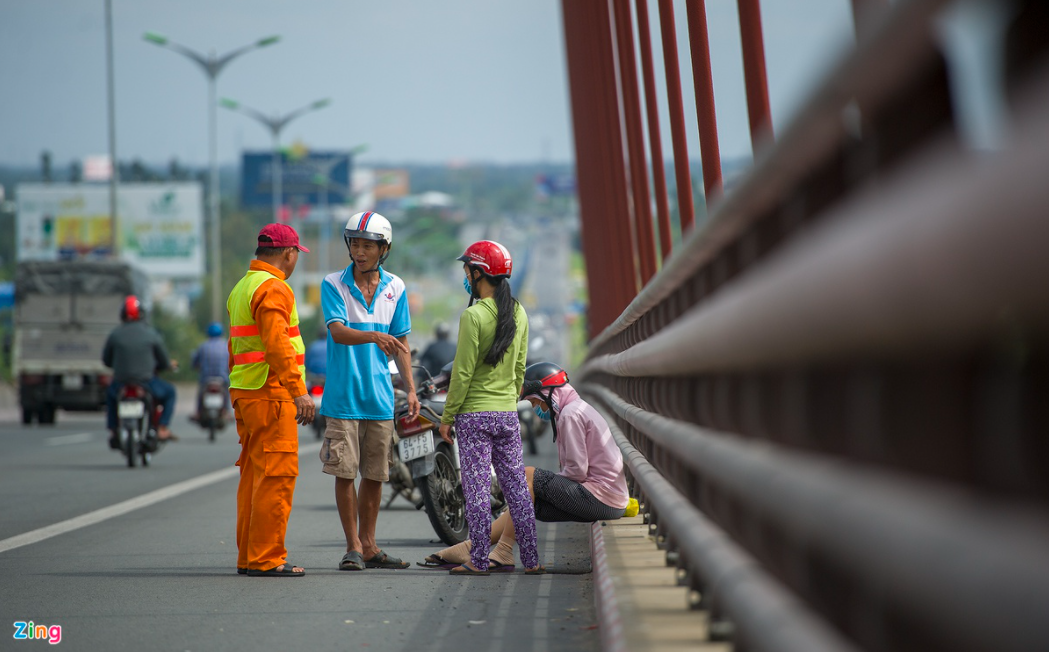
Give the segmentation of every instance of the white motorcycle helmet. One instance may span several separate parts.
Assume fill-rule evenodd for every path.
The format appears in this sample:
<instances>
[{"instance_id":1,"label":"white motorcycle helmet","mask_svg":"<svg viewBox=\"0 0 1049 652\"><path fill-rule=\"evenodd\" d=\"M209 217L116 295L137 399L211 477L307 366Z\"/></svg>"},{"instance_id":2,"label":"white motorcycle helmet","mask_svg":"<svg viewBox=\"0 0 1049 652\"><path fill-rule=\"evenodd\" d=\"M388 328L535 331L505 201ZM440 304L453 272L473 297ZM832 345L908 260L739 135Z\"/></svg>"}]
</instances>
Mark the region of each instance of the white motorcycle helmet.
<instances>
[{"instance_id":1,"label":"white motorcycle helmet","mask_svg":"<svg viewBox=\"0 0 1049 652\"><path fill-rule=\"evenodd\" d=\"M349 218L344 230L344 240L348 249L352 238L357 238L377 241L381 245L386 245L386 250L379 259L378 266L382 265L388 257L392 248L392 227L388 219L375 211L365 211L356 214ZM377 271L378 267L374 270L367 270L371 272Z\"/></svg>"}]
</instances>

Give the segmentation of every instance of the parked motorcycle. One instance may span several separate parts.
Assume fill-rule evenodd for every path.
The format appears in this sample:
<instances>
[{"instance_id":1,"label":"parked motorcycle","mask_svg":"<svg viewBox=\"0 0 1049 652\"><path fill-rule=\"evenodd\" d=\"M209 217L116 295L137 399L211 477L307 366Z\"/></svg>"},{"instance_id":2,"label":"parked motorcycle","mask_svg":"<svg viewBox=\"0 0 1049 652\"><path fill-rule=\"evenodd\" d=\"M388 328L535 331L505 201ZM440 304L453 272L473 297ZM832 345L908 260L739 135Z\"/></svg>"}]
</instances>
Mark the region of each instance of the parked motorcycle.
<instances>
[{"instance_id":1,"label":"parked motorcycle","mask_svg":"<svg viewBox=\"0 0 1049 652\"><path fill-rule=\"evenodd\" d=\"M161 407L144 386L132 383L123 386L118 394L117 411L121 449L127 459L127 466L134 468L139 459L144 467L149 465L152 455L158 449L157 429Z\"/></svg>"},{"instance_id":2,"label":"parked motorcycle","mask_svg":"<svg viewBox=\"0 0 1049 652\"><path fill-rule=\"evenodd\" d=\"M226 418L225 411L227 391L223 378L207 378L202 392L199 413L199 422L200 427L207 430L210 442L215 442L216 432L225 428L226 424Z\"/></svg>"},{"instance_id":3,"label":"parked motorcycle","mask_svg":"<svg viewBox=\"0 0 1049 652\"><path fill-rule=\"evenodd\" d=\"M319 413L323 402L323 395L325 380L325 376L312 376L308 381L308 392L315 405L316 409L315 416L311 424L316 439L320 440L323 438L326 426L326 418Z\"/></svg>"},{"instance_id":4,"label":"parked motorcycle","mask_svg":"<svg viewBox=\"0 0 1049 652\"><path fill-rule=\"evenodd\" d=\"M441 541L447 545L453 545L469 538L465 514L465 501L462 487L457 443L445 443L439 436L440 421L450 376L451 363L432 379L423 369L424 378L416 390L420 403L419 416L409 420L407 396L395 381L395 436L397 461L405 467L415 488L408 488L402 467L397 469L400 488L395 484L396 490L418 506L410 496L417 488L431 524ZM505 508L505 500L493 473L491 483L491 506L494 517ZM391 364L391 372L396 372L396 367Z\"/></svg>"}]
</instances>

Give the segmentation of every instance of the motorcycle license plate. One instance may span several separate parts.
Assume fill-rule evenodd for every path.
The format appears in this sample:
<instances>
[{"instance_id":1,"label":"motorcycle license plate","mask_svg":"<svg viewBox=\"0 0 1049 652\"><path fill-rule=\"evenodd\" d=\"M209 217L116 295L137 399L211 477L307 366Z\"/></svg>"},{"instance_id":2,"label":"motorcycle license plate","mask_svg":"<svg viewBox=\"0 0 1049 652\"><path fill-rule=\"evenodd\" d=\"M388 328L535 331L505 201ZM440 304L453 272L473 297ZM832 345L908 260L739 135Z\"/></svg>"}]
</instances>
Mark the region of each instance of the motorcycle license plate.
<instances>
[{"instance_id":1,"label":"motorcycle license plate","mask_svg":"<svg viewBox=\"0 0 1049 652\"><path fill-rule=\"evenodd\" d=\"M122 419L126 419L141 418L145 413L144 403L140 401L123 401L118 404L118 416Z\"/></svg>"},{"instance_id":2,"label":"motorcycle license plate","mask_svg":"<svg viewBox=\"0 0 1049 652\"><path fill-rule=\"evenodd\" d=\"M435 451L432 431L428 431L423 434L403 439L398 443L400 457L403 462L407 462L434 452Z\"/></svg>"},{"instance_id":3,"label":"motorcycle license plate","mask_svg":"<svg viewBox=\"0 0 1049 652\"><path fill-rule=\"evenodd\" d=\"M221 409L224 405L224 399L222 395L218 394L206 394L203 399L203 404L205 408L216 409Z\"/></svg>"}]
</instances>

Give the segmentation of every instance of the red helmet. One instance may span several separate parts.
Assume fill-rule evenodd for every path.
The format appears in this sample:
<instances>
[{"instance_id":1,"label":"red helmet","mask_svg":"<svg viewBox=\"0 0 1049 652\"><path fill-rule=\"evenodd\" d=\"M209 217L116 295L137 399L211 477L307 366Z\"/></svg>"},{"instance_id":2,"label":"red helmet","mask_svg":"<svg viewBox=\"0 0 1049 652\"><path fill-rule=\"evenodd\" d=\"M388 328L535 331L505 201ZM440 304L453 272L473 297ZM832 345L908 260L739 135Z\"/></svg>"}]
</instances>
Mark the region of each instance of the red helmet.
<instances>
[{"instance_id":1,"label":"red helmet","mask_svg":"<svg viewBox=\"0 0 1049 652\"><path fill-rule=\"evenodd\" d=\"M474 243L467 247L464 253L456 259L480 269L490 276L510 278L512 271L512 260L509 251L502 245L493 241L483 240Z\"/></svg>"},{"instance_id":2,"label":"red helmet","mask_svg":"<svg viewBox=\"0 0 1049 652\"><path fill-rule=\"evenodd\" d=\"M121 307L121 319L126 322L142 320L142 310L141 303L135 295L128 295L125 299Z\"/></svg>"},{"instance_id":3,"label":"red helmet","mask_svg":"<svg viewBox=\"0 0 1049 652\"><path fill-rule=\"evenodd\" d=\"M530 365L526 368L521 393L522 400L533 395L548 402L553 389L566 385L569 381L567 373L559 366L550 362L538 362ZM545 397L540 393L543 389L549 390Z\"/></svg>"}]
</instances>

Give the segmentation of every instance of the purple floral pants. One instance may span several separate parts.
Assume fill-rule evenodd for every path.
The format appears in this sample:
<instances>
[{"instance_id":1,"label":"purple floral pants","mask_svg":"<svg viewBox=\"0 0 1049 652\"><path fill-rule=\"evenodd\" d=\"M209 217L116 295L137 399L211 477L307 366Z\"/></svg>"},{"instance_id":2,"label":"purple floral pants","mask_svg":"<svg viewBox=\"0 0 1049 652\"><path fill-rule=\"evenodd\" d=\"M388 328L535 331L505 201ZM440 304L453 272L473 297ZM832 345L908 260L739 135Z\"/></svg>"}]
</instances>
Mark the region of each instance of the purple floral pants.
<instances>
[{"instance_id":1,"label":"purple floral pants","mask_svg":"<svg viewBox=\"0 0 1049 652\"><path fill-rule=\"evenodd\" d=\"M490 493L490 469L493 465L509 509L520 550L520 558L525 568L533 568L539 565L534 507L527 485L524 467L518 413L514 412L480 412L455 415L456 434L458 441L463 488L466 505L466 517L472 542L471 561L477 569L488 570L492 521L489 497Z\"/></svg>"}]
</instances>

